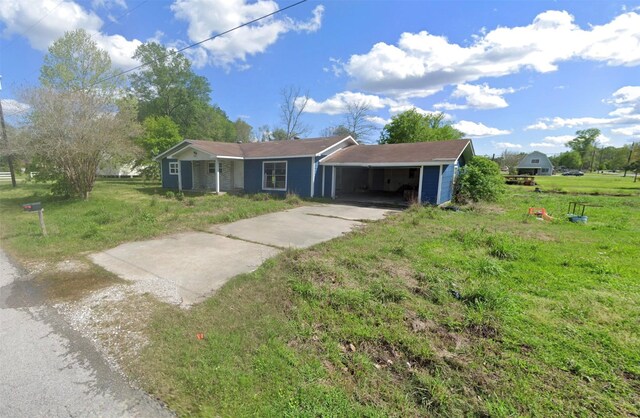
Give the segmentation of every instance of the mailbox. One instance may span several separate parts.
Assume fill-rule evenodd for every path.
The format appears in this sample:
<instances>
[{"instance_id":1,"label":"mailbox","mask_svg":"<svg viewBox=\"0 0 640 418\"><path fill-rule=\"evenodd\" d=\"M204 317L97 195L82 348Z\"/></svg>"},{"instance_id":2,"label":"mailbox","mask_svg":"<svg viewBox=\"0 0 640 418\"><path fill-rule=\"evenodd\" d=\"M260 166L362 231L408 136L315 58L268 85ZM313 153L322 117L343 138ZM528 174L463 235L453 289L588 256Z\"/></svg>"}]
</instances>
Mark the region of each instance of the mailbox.
<instances>
[{"instance_id":1,"label":"mailbox","mask_svg":"<svg viewBox=\"0 0 640 418\"><path fill-rule=\"evenodd\" d=\"M32 202L34 203L29 203L22 205L23 210L29 212L36 212L41 210L42 209L42 205L41 202Z\"/></svg>"}]
</instances>

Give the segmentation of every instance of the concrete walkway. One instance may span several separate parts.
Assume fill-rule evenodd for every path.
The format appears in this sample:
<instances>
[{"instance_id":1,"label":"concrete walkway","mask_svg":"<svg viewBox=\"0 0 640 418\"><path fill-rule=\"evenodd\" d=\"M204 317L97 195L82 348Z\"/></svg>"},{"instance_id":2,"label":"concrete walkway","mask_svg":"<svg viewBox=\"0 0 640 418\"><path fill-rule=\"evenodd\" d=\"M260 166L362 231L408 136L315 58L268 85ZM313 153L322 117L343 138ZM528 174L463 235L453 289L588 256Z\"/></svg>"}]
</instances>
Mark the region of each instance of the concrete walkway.
<instances>
[{"instance_id":1,"label":"concrete walkway","mask_svg":"<svg viewBox=\"0 0 640 418\"><path fill-rule=\"evenodd\" d=\"M0 417L52 417L166 417L175 416L141 391L131 388L123 377L112 371L90 342L71 329L51 308L46 306L37 287L30 281L21 280L19 272L0 249Z\"/></svg>"},{"instance_id":2,"label":"concrete walkway","mask_svg":"<svg viewBox=\"0 0 640 418\"><path fill-rule=\"evenodd\" d=\"M155 240L128 243L90 256L95 263L125 279L133 281L133 288L141 292L151 292L162 300L186 307L204 300L234 276L255 270L267 259L287 248L305 248L332 239L363 225L363 221L379 220L392 211L388 209L367 208L344 205L316 205L300 207L285 211L268 214L223 225L217 225L209 229L211 233L197 232L178 234Z\"/></svg>"}]
</instances>

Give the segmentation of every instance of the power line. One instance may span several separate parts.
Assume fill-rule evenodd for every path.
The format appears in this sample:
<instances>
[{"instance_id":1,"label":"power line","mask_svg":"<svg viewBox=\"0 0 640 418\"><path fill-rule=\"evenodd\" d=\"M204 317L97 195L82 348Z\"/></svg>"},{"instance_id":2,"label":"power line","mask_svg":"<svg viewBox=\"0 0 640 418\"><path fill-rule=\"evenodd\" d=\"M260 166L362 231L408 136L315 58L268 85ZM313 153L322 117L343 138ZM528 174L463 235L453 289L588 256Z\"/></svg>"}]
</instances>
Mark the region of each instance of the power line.
<instances>
[{"instance_id":1,"label":"power line","mask_svg":"<svg viewBox=\"0 0 640 418\"><path fill-rule=\"evenodd\" d=\"M294 7L306 2L308 0L302 0L268 14L244 23L220 33L217 34L205 39L189 45L177 50L173 50L159 58L165 58L171 55L174 55L186 50L202 44L209 41L232 32L239 29L270 17ZM107 81L112 79L134 71L150 64L152 62L146 62L137 66L97 81L88 87L90 88L101 82Z\"/></svg>"},{"instance_id":2,"label":"power line","mask_svg":"<svg viewBox=\"0 0 640 418\"><path fill-rule=\"evenodd\" d=\"M248 26L297 6L308 1L309 0L300 0L300 1L279 9L275 11L239 25L205 39L189 45L177 50L173 50L161 56L160 58L165 58L171 55L174 55L219 37L223 36L241 28ZM137 66L99 80L88 86L88 88L92 88L98 84L121 76L151 64L152 60L148 62L145 62ZM7 116L14 116L26 112L28 108L15 112ZM144 0L140 5L145 2Z\"/></svg>"}]
</instances>

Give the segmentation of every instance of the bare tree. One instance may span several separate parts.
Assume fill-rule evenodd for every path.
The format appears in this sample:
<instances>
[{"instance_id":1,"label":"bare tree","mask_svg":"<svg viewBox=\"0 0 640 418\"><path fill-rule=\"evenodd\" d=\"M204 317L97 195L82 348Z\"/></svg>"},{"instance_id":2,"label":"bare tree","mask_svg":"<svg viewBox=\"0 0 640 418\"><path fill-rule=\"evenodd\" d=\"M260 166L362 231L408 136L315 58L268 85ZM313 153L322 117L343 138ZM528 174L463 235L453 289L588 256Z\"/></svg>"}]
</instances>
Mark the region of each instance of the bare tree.
<instances>
[{"instance_id":1,"label":"bare tree","mask_svg":"<svg viewBox=\"0 0 640 418\"><path fill-rule=\"evenodd\" d=\"M281 94L280 117L287 139L291 139L295 137L302 136L309 132L310 128L302 123L300 118L308 102L309 98L308 92L303 93L302 95L300 87L293 86L289 86L281 89Z\"/></svg>"},{"instance_id":2,"label":"bare tree","mask_svg":"<svg viewBox=\"0 0 640 418\"><path fill-rule=\"evenodd\" d=\"M107 98L102 96L80 91L60 91L44 87L25 91L22 99L32 107L26 118L26 130L29 137L29 152L38 166L39 175L44 179L56 181L56 189L59 193L78 196L86 200L93 188L98 167L105 161L129 161L133 158L136 148L132 140L140 133L135 104L125 101L119 102L117 106Z\"/></svg>"},{"instance_id":3,"label":"bare tree","mask_svg":"<svg viewBox=\"0 0 640 418\"><path fill-rule=\"evenodd\" d=\"M364 101L357 102L350 102L346 104L347 115L345 116L344 125L354 139L360 140L365 138L372 132L376 130L376 128L374 124L370 122L369 118L371 117L371 107Z\"/></svg>"}]
</instances>

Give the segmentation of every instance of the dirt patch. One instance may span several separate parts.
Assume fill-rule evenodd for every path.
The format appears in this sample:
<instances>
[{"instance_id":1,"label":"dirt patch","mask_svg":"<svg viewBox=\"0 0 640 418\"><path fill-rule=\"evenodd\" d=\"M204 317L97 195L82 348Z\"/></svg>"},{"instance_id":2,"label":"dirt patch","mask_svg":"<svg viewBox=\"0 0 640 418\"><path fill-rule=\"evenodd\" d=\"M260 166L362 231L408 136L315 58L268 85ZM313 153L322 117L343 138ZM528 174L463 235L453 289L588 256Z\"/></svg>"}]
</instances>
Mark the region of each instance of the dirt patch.
<instances>
[{"instance_id":1,"label":"dirt patch","mask_svg":"<svg viewBox=\"0 0 640 418\"><path fill-rule=\"evenodd\" d=\"M103 355L113 369L122 372L148 343L148 327L154 313L161 303L149 295L136 294L126 285L119 284L96 291L81 299L67 301L55 304L54 308L62 315L72 328L91 340L94 345Z\"/></svg>"},{"instance_id":2,"label":"dirt patch","mask_svg":"<svg viewBox=\"0 0 640 418\"><path fill-rule=\"evenodd\" d=\"M99 267L86 265L86 269L78 269L81 264L67 264L68 269L59 270L55 269L47 270L37 273L36 278L37 282L42 285L43 291L46 298L53 301L78 300L95 291L117 284L127 283L113 274Z\"/></svg>"}]
</instances>

